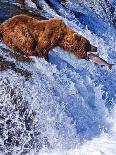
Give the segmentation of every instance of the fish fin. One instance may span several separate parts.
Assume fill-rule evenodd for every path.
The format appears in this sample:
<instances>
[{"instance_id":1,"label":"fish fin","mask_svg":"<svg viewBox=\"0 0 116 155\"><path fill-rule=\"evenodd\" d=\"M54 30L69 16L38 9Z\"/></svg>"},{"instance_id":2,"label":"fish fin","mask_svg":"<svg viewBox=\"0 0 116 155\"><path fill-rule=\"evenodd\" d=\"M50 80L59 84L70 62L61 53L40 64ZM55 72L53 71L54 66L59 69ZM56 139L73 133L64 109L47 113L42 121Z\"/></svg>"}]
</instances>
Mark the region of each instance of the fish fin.
<instances>
[{"instance_id":1,"label":"fish fin","mask_svg":"<svg viewBox=\"0 0 116 155\"><path fill-rule=\"evenodd\" d=\"M109 66L108 66L111 71L113 65L116 65L114 64L109 64Z\"/></svg>"},{"instance_id":2,"label":"fish fin","mask_svg":"<svg viewBox=\"0 0 116 155\"><path fill-rule=\"evenodd\" d=\"M87 56L85 59L85 60L90 61L89 57Z\"/></svg>"}]
</instances>

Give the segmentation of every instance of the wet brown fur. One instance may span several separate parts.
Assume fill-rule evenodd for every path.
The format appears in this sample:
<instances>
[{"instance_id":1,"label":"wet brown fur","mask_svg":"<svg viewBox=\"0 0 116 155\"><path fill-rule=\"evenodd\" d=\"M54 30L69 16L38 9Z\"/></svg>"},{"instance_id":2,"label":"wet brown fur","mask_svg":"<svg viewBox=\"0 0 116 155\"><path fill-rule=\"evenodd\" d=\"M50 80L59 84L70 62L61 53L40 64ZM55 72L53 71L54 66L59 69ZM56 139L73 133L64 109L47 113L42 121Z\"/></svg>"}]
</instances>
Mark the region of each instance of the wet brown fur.
<instances>
[{"instance_id":1,"label":"wet brown fur","mask_svg":"<svg viewBox=\"0 0 116 155\"><path fill-rule=\"evenodd\" d=\"M91 51L96 52L97 48L90 44L90 42L85 38L70 28L65 24L63 20L59 19L55 19L55 18L47 20L41 20L41 21L26 15L18 15L11 18L0 25L0 34L1 34L3 38L3 42L11 48L21 51L26 55L28 56L35 55L48 59L48 54L49 50L57 46L59 46L66 50L71 52L75 54L77 57L82 58L86 58L87 56L87 52Z\"/></svg>"}]
</instances>

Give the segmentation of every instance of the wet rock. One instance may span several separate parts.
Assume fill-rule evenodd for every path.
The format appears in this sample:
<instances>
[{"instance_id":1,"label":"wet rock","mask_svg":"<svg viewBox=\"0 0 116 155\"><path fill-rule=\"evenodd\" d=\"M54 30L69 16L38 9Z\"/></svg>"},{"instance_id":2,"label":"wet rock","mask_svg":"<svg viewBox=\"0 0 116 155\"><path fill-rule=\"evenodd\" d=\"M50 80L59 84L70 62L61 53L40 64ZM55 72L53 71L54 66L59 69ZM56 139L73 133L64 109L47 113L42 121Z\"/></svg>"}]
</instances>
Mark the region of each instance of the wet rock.
<instances>
[{"instance_id":1,"label":"wet rock","mask_svg":"<svg viewBox=\"0 0 116 155\"><path fill-rule=\"evenodd\" d=\"M12 153L10 152L8 152L4 155L12 155Z\"/></svg>"},{"instance_id":2,"label":"wet rock","mask_svg":"<svg viewBox=\"0 0 116 155\"><path fill-rule=\"evenodd\" d=\"M8 62L7 64L5 61L1 61L0 59L0 71L6 70L8 68L9 68Z\"/></svg>"},{"instance_id":3,"label":"wet rock","mask_svg":"<svg viewBox=\"0 0 116 155\"><path fill-rule=\"evenodd\" d=\"M12 122L11 119L9 119L6 121L6 125L9 130L12 126Z\"/></svg>"},{"instance_id":4,"label":"wet rock","mask_svg":"<svg viewBox=\"0 0 116 155\"><path fill-rule=\"evenodd\" d=\"M34 1L35 5L36 3L37 9L42 10L43 10L42 6L38 3L38 0L32 0L33 3Z\"/></svg>"},{"instance_id":5,"label":"wet rock","mask_svg":"<svg viewBox=\"0 0 116 155\"><path fill-rule=\"evenodd\" d=\"M4 52L8 54L15 59L17 61L31 63L32 61L32 59L28 57L27 57L23 54L20 52L11 50L6 48L0 47L1 50L4 51L6 51ZM2 56L0 56L0 59L2 59Z\"/></svg>"},{"instance_id":6,"label":"wet rock","mask_svg":"<svg viewBox=\"0 0 116 155\"><path fill-rule=\"evenodd\" d=\"M20 74L26 78L30 78L32 74L28 71L20 68L17 68L14 63L7 61L3 60L0 60L0 71L7 70L7 69L11 69L15 71L15 72Z\"/></svg>"},{"instance_id":7,"label":"wet rock","mask_svg":"<svg viewBox=\"0 0 116 155\"><path fill-rule=\"evenodd\" d=\"M25 0L16 0L16 3L18 3L23 6L25 5Z\"/></svg>"},{"instance_id":8,"label":"wet rock","mask_svg":"<svg viewBox=\"0 0 116 155\"><path fill-rule=\"evenodd\" d=\"M2 136L3 135L4 125L3 123L0 123L0 136Z\"/></svg>"},{"instance_id":9,"label":"wet rock","mask_svg":"<svg viewBox=\"0 0 116 155\"><path fill-rule=\"evenodd\" d=\"M60 2L65 3L68 1L66 0L60 0Z\"/></svg>"},{"instance_id":10,"label":"wet rock","mask_svg":"<svg viewBox=\"0 0 116 155\"><path fill-rule=\"evenodd\" d=\"M25 55L17 55L15 54L14 56L17 61L21 61L30 63L31 62L33 61L28 57L23 56Z\"/></svg>"},{"instance_id":11,"label":"wet rock","mask_svg":"<svg viewBox=\"0 0 116 155\"><path fill-rule=\"evenodd\" d=\"M0 0L0 23L1 23L6 20L16 15L20 14L24 14L34 17L38 19L47 19L41 15L42 7L40 10L39 8L37 9L29 8L31 9L27 8L24 4L23 6L23 2L21 3L20 1L21 5L17 5L16 3L12 3L14 4L7 2L1 2Z\"/></svg>"},{"instance_id":12,"label":"wet rock","mask_svg":"<svg viewBox=\"0 0 116 155\"><path fill-rule=\"evenodd\" d=\"M29 78L30 78L32 74L27 70L24 70L20 68L14 68L15 72L21 74L23 76L28 79Z\"/></svg>"},{"instance_id":13,"label":"wet rock","mask_svg":"<svg viewBox=\"0 0 116 155\"><path fill-rule=\"evenodd\" d=\"M22 76L23 76L28 79L29 78L30 78L32 74L28 71L28 70L17 67L15 63L11 61L6 60L6 59L1 56L0 57L0 71L5 71L3 70L11 69L16 72L16 73L21 75ZM30 64L31 61L32 60L23 56L24 55L17 56L17 54L13 53L11 52L13 51L7 50L6 50L8 53L9 51L12 56L13 54L13 56L16 60L17 62L17 60L20 61L29 62ZM2 48L1 49L3 50ZM4 50L5 51L5 48Z\"/></svg>"}]
</instances>

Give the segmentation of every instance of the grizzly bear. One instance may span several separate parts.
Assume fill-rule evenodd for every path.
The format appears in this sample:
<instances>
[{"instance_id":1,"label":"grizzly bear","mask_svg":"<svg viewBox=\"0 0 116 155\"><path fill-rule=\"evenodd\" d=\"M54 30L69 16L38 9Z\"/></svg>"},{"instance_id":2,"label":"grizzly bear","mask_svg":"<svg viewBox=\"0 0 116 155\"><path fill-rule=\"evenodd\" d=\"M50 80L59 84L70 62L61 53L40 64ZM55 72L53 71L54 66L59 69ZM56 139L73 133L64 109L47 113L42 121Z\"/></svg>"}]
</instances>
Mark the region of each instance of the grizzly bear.
<instances>
[{"instance_id":1,"label":"grizzly bear","mask_svg":"<svg viewBox=\"0 0 116 155\"><path fill-rule=\"evenodd\" d=\"M72 29L67 26L62 19L55 19L55 18L47 20L39 20L29 16L25 15L17 15L9 19L0 25L0 34L2 35L3 41L6 45L15 50L21 51L22 52L27 56L34 56L44 57L47 61L48 59L48 54L49 50L57 46L59 46L65 50L66 50L73 53L79 58L86 59L87 57L87 52L91 51L96 53L97 49L95 46L91 45L89 41L87 39L80 35Z\"/></svg>"}]
</instances>

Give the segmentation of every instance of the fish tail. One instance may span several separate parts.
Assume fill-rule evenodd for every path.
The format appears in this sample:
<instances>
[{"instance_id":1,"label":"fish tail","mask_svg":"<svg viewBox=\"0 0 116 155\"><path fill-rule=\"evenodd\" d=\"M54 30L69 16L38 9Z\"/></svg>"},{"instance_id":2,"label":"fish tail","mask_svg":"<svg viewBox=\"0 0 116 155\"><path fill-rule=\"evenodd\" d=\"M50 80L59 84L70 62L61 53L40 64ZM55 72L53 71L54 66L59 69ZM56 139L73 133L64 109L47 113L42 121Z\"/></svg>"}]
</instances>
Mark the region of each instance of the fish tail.
<instances>
[{"instance_id":1,"label":"fish tail","mask_svg":"<svg viewBox=\"0 0 116 155\"><path fill-rule=\"evenodd\" d=\"M108 66L111 71L112 67L112 66L116 65L114 64L109 64Z\"/></svg>"}]
</instances>

